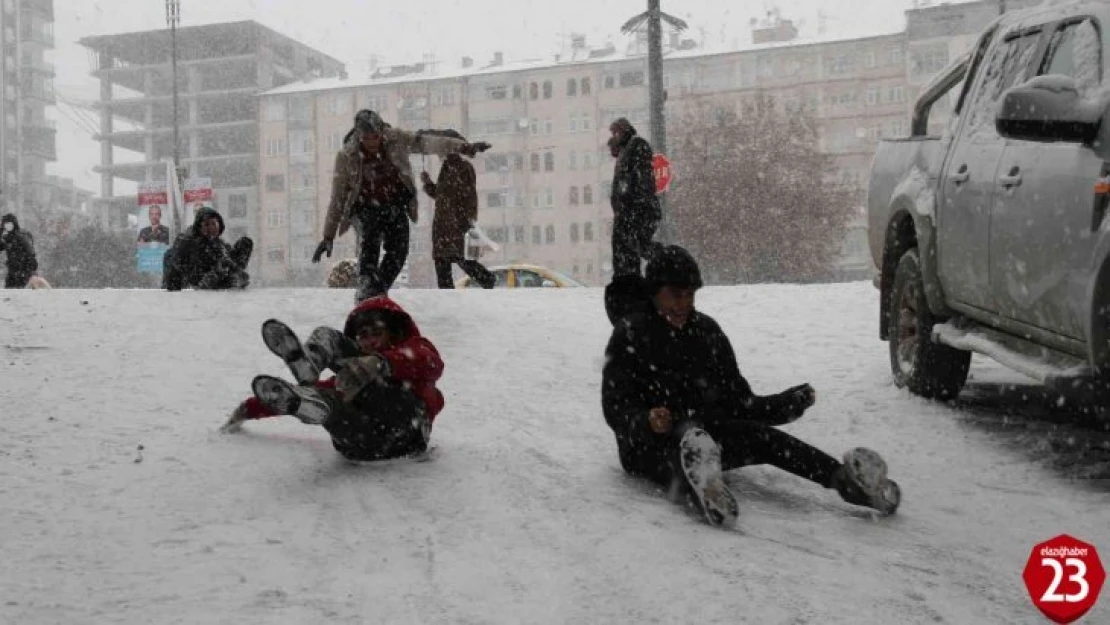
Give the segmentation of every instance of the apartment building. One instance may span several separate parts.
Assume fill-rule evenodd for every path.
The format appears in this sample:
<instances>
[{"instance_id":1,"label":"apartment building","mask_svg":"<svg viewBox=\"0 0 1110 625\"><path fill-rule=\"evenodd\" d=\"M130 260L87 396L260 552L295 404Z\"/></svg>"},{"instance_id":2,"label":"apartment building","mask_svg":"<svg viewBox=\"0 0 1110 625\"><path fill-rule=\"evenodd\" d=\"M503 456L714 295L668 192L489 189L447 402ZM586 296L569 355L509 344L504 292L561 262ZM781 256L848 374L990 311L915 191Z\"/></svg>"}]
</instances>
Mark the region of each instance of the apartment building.
<instances>
[{"instance_id":1,"label":"apartment building","mask_svg":"<svg viewBox=\"0 0 1110 625\"><path fill-rule=\"evenodd\" d=\"M361 80L326 80L284 86L261 94L260 199L259 229L265 281L319 284L326 267L313 266L309 260L320 235L328 201L334 156L357 108L377 109L389 123L407 129L453 127L472 139L492 142L494 149L476 158L481 224L502 249L482 256L485 263L531 262L554 268L592 285L605 284L611 275L609 185L614 164L605 147L609 122L624 115L648 135L646 44L641 36L633 39L626 50L588 48L583 38L574 37L568 54L553 59L509 64L499 55L480 68L467 58L457 68L432 70L424 63L393 68ZM673 35L665 43L664 81L668 96L666 112L670 126L694 105L738 108L761 93L775 98L785 109L804 110L817 121L821 149L833 157L836 175L864 192L877 140L909 133L909 109L926 79L966 48L999 6L993 0L962 5L947 5L907 11L907 29L864 38L797 41L794 26L784 19L753 31L753 44L742 49L714 52ZM431 202L421 193L421 220L411 236L409 279L413 286L431 286L430 231ZM847 277L860 277L870 270L862 208L844 242L840 271ZM332 261L355 255L353 235L339 240ZM438 158L415 158L416 170L438 171Z\"/></svg>"},{"instance_id":2,"label":"apartment building","mask_svg":"<svg viewBox=\"0 0 1110 625\"><path fill-rule=\"evenodd\" d=\"M215 207L224 215L229 239L248 234L256 235L259 170L259 114L257 96L261 91L297 81L341 75L344 71L343 63L253 21L184 27L177 29L178 118L181 162L190 176L211 178ZM128 215L137 212L135 195L115 193L116 179L134 182L165 180L165 159L174 155L174 123L171 31L166 29L83 38L79 43L92 51L93 75L100 80L100 133L95 137L101 145L101 197L96 201L106 223L115 228L126 228ZM117 148L133 156L117 159Z\"/></svg>"},{"instance_id":3,"label":"apartment building","mask_svg":"<svg viewBox=\"0 0 1110 625\"><path fill-rule=\"evenodd\" d=\"M47 107L55 103L53 80L55 76L54 65L44 57L54 46L54 0L3 0L0 10L0 30L3 40L2 52L3 66L0 72L0 119L0 186L4 192L0 199L4 212L13 212L26 220L33 215L41 215L50 208L51 192L46 172L47 163L56 161L56 132L53 122L46 117Z\"/></svg>"}]
</instances>

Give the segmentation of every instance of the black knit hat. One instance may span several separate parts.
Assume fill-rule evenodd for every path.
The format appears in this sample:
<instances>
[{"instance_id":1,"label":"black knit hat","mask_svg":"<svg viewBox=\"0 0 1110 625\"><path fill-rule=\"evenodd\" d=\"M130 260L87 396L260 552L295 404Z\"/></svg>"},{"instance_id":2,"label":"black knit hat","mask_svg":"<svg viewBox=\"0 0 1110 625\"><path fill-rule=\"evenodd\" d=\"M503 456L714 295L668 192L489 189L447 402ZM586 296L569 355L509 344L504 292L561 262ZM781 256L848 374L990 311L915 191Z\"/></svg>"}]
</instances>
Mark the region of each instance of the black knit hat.
<instances>
[{"instance_id":1,"label":"black knit hat","mask_svg":"<svg viewBox=\"0 0 1110 625\"><path fill-rule=\"evenodd\" d=\"M653 294L664 286L698 289L703 286L700 270L696 261L688 251L678 245L660 246L653 254L649 260L645 270L645 280Z\"/></svg>"},{"instance_id":2,"label":"black knit hat","mask_svg":"<svg viewBox=\"0 0 1110 625\"><path fill-rule=\"evenodd\" d=\"M355 129L361 132L369 132L375 134L381 134L388 125L383 120L378 113L368 109L363 109L356 114L354 122Z\"/></svg>"}]
</instances>

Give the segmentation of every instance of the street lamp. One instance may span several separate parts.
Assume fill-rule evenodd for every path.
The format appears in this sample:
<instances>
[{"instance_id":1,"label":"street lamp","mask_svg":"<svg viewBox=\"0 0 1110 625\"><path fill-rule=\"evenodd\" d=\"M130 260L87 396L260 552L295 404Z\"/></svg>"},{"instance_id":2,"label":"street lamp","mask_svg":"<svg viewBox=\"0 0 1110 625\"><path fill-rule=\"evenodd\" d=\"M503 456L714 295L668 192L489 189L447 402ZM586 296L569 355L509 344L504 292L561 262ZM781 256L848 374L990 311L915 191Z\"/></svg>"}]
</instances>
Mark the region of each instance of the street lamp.
<instances>
[{"instance_id":1,"label":"street lamp","mask_svg":"<svg viewBox=\"0 0 1110 625\"><path fill-rule=\"evenodd\" d=\"M666 154L665 96L663 84L662 31L662 21L666 22L677 31L683 31L688 27L686 22L678 18L662 12L660 6L660 0L648 0L647 11L631 18L621 27L621 31L626 34L638 31L646 22L648 31L648 75L649 97L649 121L652 147L656 153ZM660 239L666 242L671 240L671 230L665 206L665 196L660 196L660 204L663 216L660 228Z\"/></svg>"},{"instance_id":2,"label":"street lamp","mask_svg":"<svg viewBox=\"0 0 1110 625\"><path fill-rule=\"evenodd\" d=\"M177 46L176 29L181 17L180 0L166 0L166 20L171 32L171 69L172 91L173 125L173 157L174 171L180 185L183 169L181 165L179 133L179 103L177 69ZM177 232L181 232L181 225L179 211L175 206L174 215L174 227Z\"/></svg>"}]
</instances>

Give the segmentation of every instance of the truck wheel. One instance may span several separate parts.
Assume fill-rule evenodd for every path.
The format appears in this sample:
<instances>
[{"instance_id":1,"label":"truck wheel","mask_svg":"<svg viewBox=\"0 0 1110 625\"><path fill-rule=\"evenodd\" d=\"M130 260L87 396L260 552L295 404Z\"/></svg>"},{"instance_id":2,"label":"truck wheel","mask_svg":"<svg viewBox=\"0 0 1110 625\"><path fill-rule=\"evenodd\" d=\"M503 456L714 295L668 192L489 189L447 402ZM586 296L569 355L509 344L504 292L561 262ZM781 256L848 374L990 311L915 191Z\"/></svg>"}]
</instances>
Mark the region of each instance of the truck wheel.
<instances>
[{"instance_id":1,"label":"truck wheel","mask_svg":"<svg viewBox=\"0 0 1110 625\"><path fill-rule=\"evenodd\" d=\"M899 261L892 286L889 325L890 331L889 346L891 366L895 384L923 397L947 400L955 398L966 381L972 353L932 341L933 326L940 321L928 310L918 252L916 248L907 251Z\"/></svg>"}]
</instances>

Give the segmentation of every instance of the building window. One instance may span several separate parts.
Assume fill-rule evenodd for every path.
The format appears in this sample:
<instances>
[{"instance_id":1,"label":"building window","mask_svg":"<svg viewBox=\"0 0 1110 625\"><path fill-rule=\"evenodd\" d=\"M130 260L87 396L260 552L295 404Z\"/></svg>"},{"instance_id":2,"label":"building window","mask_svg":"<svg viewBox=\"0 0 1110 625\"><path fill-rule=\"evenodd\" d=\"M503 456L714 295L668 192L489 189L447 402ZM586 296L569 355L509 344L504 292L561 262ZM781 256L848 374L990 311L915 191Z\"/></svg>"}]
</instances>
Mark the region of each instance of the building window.
<instances>
[{"instance_id":1,"label":"building window","mask_svg":"<svg viewBox=\"0 0 1110 625\"><path fill-rule=\"evenodd\" d=\"M555 157L553 152L546 152L544 156L544 170L548 172L553 172L555 169Z\"/></svg>"},{"instance_id":2,"label":"building window","mask_svg":"<svg viewBox=\"0 0 1110 625\"><path fill-rule=\"evenodd\" d=\"M545 238L547 244L555 244L555 228L552 224L545 227Z\"/></svg>"},{"instance_id":3,"label":"building window","mask_svg":"<svg viewBox=\"0 0 1110 625\"><path fill-rule=\"evenodd\" d=\"M644 72L640 69L639 71L623 72L620 75L620 87L627 87L640 86L645 84Z\"/></svg>"},{"instance_id":4,"label":"building window","mask_svg":"<svg viewBox=\"0 0 1110 625\"><path fill-rule=\"evenodd\" d=\"M576 186L571 186L569 190L569 205L575 206L579 204L579 188Z\"/></svg>"},{"instance_id":5,"label":"building window","mask_svg":"<svg viewBox=\"0 0 1110 625\"><path fill-rule=\"evenodd\" d=\"M518 244L523 244L525 241L525 227L521 225L516 225L518 226L514 226L514 242Z\"/></svg>"},{"instance_id":6,"label":"building window","mask_svg":"<svg viewBox=\"0 0 1110 625\"><path fill-rule=\"evenodd\" d=\"M582 166L584 170L588 170L594 167L593 154L591 151L585 151L582 156Z\"/></svg>"},{"instance_id":7,"label":"building window","mask_svg":"<svg viewBox=\"0 0 1110 625\"><path fill-rule=\"evenodd\" d=\"M266 190L270 192L282 192L285 188L285 180L284 175L278 174L270 174L266 176Z\"/></svg>"},{"instance_id":8,"label":"building window","mask_svg":"<svg viewBox=\"0 0 1110 625\"><path fill-rule=\"evenodd\" d=\"M553 92L553 87L551 81L544 81L543 86L543 95L544 99L551 99Z\"/></svg>"},{"instance_id":9,"label":"building window","mask_svg":"<svg viewBox=\"0 0 1110 625\"><path fill-rule=\"evenodd\" d=\"M566 88L566 93L568 97L572 97L576 96L577 92L577 79L571 78L567 79Z\"/></svg>"},{"instance_id":10,"label":"building window","mask_svg":"<svg viewBox=\"0 0 1110 625\"><path fill-rule=\"evenodd\" d=\"M550 208L554 206L554 196L553 189L549 187L544 189L544 207Z\"/></svg>"},{"instance_id":11,"label":"building window","mask_svg":"<svg viewBox=\"0 0 1110 625\"><path fill-rule=\"evenodd\" d=\"M532 244L537 245L542 244L542 232L540 226L532 226Z\"/></svg>"},{"instance_id":12,"label":"building window","mask_svg":"<svg viewBox=\"0 0 1110 625\"><path fill-rule=\"evenodd\" d=\"M276 247L274 248L270 248L267 252L267 259L270 264L280 264L285 262L285 250L282 248Z\"/></svg>"},{"instance_id":13,"label":"building window","mask_svg":"<svg viewBox=\"0 0 1110 625\"><path fill-rule=\"evenodd\" d=\"M266 157L277 157L285 154L285 138L270 138L267 141Z\"/></svg>"},{"instance_id":14,"label":"building window","mask_svg":"<svg viewBox=\"0 0 1110 625\"><path fill-rule=\"evenodd\" d=\"M579 225L576 223L572 223L570 226L570 240L572 244L577 244L579 241Z\"/></svg>"},{"instance_id":15,"label":"building window","mask_svg":"<svg viewBox=\"0 0 1110 625\"><path fill-rule=\"evenodd\" d=\"M549 135L553 134L554 130L554 125L552 119L549 118L544 120L544 134Z\"/></svg>"},{"instance_id":16,"label":"building window","mask_svg":"<svg viewBox=\"0 0 1110 625\"><path fill-rule=\"evenodd\" d=\"M901 103L905 101L905 89L901 86L897 86L887 89L887 101L893 103Z\"/></svg>"},{"instance_id":17,"label":"building window","mask_svg":"<svg viewBox=\"0 0 1110 625\"><path fill-rule=\"evenodd\" d=\"M495 172L508 171L509 165L509 156L506 154L493 154L485 156L485 168L486 172Z\"/></svg>"},{"instance_id":18,"label":"building window","mask_svg":"<svg viewBox=\"0 0 1110 625\"><path fill-rule=\"evenodd\" d=\"M282 212L278 211L269 211L267 214L267 228L278 228L282 226L284 222L284 216Z\"/></svg>"},{"instance_id":19,"label":"building window","mask_svg":"<svg viewBox=\"0 0 1110 625\"><path fill-rule=\"evenodd\" d=\"M293 131L289 133L289 146L291 155L303 155L314 154L315 150L315 139L311 131Z\"/></svg>"},{"instance_id":20,"label":"building window","mask_svg":"<svg viewBox=\"0 0 1110 625\"><path fill-rule=\"evenodd\" d=\"M567 128L569 132L573 133L578 131L579 126L578 119L579 117L577 113L571 113L568 120L568 124Z\"/></svg>"},{"instance_id":21,"label":"building window","mask_svg":"<svg viewBox=\"0 0 1110 625\"><path fill-rule=\"evenodd\" d=\"M269 100L266 104L264 114L264 120L270 122L284 121L285 117L285 103L281 100Z\"/></svg>"},{"instance_id":22,"label":"building window","mask_svg":"<svg viewBox=\"0 0 1110 625\"><path fill-rule=\"evenodd\" d=\"M591 91L591 80L588 76L581 79L580 87L580 91L583 96L590 95Z\"/></svg>"},{"instance_id":23,"label":"building window","mask_svg":"<svg viewBox=\"0 0 1110 625\"><path fill-rule=\"evenodd\" d=\"M588 205L593 204L593 194L591 185L585 185L582 190L582 203Z\"/></svg>"},{"instance_id":24,"label":"building window","mask_svg":"<svg viewBox=\"0 0 1110 625\"><path fill-rule=\"evenodd\" d=\"M330 97L328 103L328 110L330 114L334 116L339 115L345 115L349 113L351 108L351 93L341 93Z\"/></svg>"},{"instance_id":25,"label":"building window","mask_svg":"<svg viewBox=\"0 0 1110 625\"><path fill-rule=\"evenodd\" d=\"M521 85L517 84L512 86L512 99L522 99L522 89Z\"/></svg>"},{"instance_id":26,"label":"building window","mask_svg":"<svg viewBox=\"0 0 1110 625\"><path fill-rule=\"evenodd\" d=\"M580 119L579 127L581 131L586 132L592 130L592 121L590 113L583 113Z\"/></svg>"},{"instance_id":27,"label":"building window","mask_svg":"<svg viewBox=\"0 0 1110 625\"><path fill-rule=\"evenodd\" d=\"M507 89L505 85L489 85L485 87L487 99L499 100L506 99L507 95Z\"/></svg>"},{"instance_id":28,"label":"building window","mask_svg":"<svg viewBox=\"0 0 1110 625\"><path fill-rule=\"evenodd\" d=\"M530 155L530 167L532 172L540 172L540 156L537 152Z\"/></svg>"},{"instance_id":29,"label":"building window","mask_svg":"<svg viewBox=\"0 0 1110 625\"><path fill-rule=\"evenodd\" d=\"M228 218L247 218L247 195L242 193L234 193L228 195Z\"/></svg>"},{"instance_id":30,"label":"building window","mask_svg":"<svg viewBox=\"0 0 1110 625\"><path fill-rule=\"evenodd\" d=\"M529 96L531 100L537 100L539 97L539 87L537 83L531 82L529 86Z\"/></svg>"},{"instance_id":31,"label":"building window","mask_svg":"<svg viewBox=\"0 0 1110 625\"><path fill-rule=\"evenodd\" d=\"M865 105L869 106L873 106L878 104L880 99L879 90L875 88L869 88L865 93Z\"/></svg>"},{"instance_id":32,"label":"building window","mask_svg":"<svg viewBox=\"0 0 1110 625\"><path fill-rule=\"evenodd\" d=\"M610 89L615 87L616 81L615 76L611 74L604 75L603 84L605 89Z\"/></svg>"},{"instance_id":33,"label":"building window","mask_svg":"<svg viewBox=\"0 0 1110 625\"><path fill-rule=\"evenodd\" d=\"M514 154L513 159L514 169L517 171L523 171L524 167L524 156L521 154Z\"/></svg>"},{"instance_id":34,"label":"building window","mask_svg":"<svg viewBox=\"0 0 1110 625\"><path fill-rule=\"evenodd\" d=\"M592 242L594 239L593 226L592 222L587 222L583 224L583 242Z\"/></svg>"},{"instance_id":35,"label":"building window","mask_svg":"<svg viewBox=\"0 0 1110 625\"><path fill-rule=\"evenodd\" d=\"M486 206L489 208L501 208L505 206L505 197L503 193L499 192L491 192L486 194Z\"/></svg>"},{"instance_id":36,"label":"building window","mask_svg":"<svg viewBox=\"0 0 1110 625\"><path fill-rule=\"evenodd\" d=\"M534 136L539 134L539 121L535 118L530 119L530 133Z\"/></svg>"}]
</instances>

